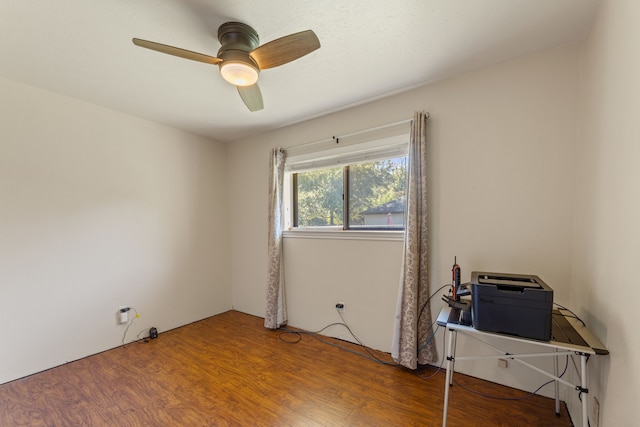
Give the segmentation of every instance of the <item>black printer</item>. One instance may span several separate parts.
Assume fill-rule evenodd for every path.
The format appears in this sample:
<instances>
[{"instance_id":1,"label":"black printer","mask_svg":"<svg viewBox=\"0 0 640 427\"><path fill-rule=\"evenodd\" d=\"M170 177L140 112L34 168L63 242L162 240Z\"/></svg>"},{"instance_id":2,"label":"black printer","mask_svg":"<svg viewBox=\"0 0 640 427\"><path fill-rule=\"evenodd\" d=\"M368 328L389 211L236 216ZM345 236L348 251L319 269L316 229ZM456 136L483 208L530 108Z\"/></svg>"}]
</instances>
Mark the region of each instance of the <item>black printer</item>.
<instances>
[{"instance_id":1,"label":"black printer","mask_svg":"<svg viewBox=\"0 0 640 427\"><path fill-rule=\"evenodd\" d=\"M479 330L508 334L528 338L546 341L551 340L553 299L553 290L537 276L533 275L498 273L472 272L471 280L472 306L472 319L473 327Z\"/></svg>"}]
</instances>

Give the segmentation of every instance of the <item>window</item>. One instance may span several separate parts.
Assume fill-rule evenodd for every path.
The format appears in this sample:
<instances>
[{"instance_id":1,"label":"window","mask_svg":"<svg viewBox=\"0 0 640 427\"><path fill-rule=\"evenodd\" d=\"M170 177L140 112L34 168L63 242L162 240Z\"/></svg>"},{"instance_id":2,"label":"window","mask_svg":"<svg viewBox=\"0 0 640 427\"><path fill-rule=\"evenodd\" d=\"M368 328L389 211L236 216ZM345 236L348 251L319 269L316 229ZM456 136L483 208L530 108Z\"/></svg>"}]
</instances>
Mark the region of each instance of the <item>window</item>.
<instances>
[{"instance_id":1,"label":"window","mask_svg":"<svg viewBox=\"0 0 640 427\"><path fill-rule=\"evenodd\" d=\"M361 228L404 229L405 207L406 169L408 159L405 156L371 162L366 162L345 166L347 181L346 205L348 214L347 218L348 222L346 228L352 229Z\"/></svg>"},{"instance_id":2,"label":"window","mask_svg":"<svg viewBox=\"0 0 640 427\"><path fill-rule=\"evenodd\" d=\"M343 189L344 189L342 168L338 167L297 173L293 174L293 202L292 206L294 218L293 227L326 226L343 226L344 220Z\"/></svg>"},{"instance_id":3,"label":"window","mask_svg":"<svg viewBox=\"0 0 640 427\"><path fill-rule=\"evenodd\" d=\"M405 197L407 160L406 151L408 136L404 135L374 142L355 144L340 149L326 150L298 157L287 158L287 179L289 183L289 195L285 194L290 214L288 229L332 229L355 230L403 230L405 218Z\"/></svg>"}]
</instances>

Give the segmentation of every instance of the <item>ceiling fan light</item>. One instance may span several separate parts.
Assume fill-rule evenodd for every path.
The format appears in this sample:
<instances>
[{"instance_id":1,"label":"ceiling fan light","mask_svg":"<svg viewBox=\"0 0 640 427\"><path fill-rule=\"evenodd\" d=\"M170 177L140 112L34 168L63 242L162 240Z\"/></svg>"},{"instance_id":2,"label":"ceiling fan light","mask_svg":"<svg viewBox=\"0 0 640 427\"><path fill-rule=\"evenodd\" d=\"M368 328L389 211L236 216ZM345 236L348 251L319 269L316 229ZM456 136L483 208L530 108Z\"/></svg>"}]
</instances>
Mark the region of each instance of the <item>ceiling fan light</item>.
<instances>
[{"instance_id":1,"label":"ceiling fan light","mask_svg":"<svg viewBox=\"0 0 640 427\"><path fill-rule=\"evenodd\" d=\"M226 62L221 65L220 69L222 77L231 84L238 86L250 86L256 83L258 79L258 70L250 65L242 62Z\"/></svg>"}]
</instances>

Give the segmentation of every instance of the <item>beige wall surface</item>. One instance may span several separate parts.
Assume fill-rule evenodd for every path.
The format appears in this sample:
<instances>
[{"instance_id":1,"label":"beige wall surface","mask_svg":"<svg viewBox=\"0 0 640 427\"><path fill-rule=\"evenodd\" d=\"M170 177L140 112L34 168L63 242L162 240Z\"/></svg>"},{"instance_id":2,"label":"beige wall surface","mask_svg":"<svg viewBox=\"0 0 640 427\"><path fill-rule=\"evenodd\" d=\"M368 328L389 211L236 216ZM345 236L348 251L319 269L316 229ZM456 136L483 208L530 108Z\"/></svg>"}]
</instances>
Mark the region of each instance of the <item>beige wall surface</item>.
<instances>
[{"instance_id":1,"label":"beige wall surface","mask_svg":"<svg viewBox=\"0 0 640 427\"><path fill-rule=\"evenodd\" d=\"M579 46L565 46L482 69L323 117L230 144L228 148L233 305L236 309L264 317L266 273L268 161L271 147L289 147L411 118L416 110L429 111L430 213L430 277L432 290L450 282L451 267L455 255L462 268L462 281L468 281L472 270L538 274L554 289L556 301L569 304L573 208L574 146L577 120ZM339 320L333 305L344 300L347 304L345 318L355 332L365 343L385 351L390 350L402 251L402 242L298 239L285 238L285 272L289 324L314 331ZM545 381L528 373L512 375L518 367L498 372L494 361L488 365L478 362L455 366L474 375L532 390ZM442 303L438 296L433 302L434 316ZM346 338L345 331L335 330L328 333ZM440 346L442 334L441 330L436 337Z\"/></svg>"},{"instance_id":2,"label":"beige wall surface","mask_svg":"<svg viewBox=\"0 0 640 427\"><path fill-rule=\"evenodd\" d=\"M141 316L128 330L127 342L154 325L162 332L231 308L225 146L203 138L7 80L0 80L0 325L0 383L1 383L120 345L126 326L116 324L116 313L120 305L135 307Z\"/></svg>"},{"instance_id":3,"label":"beige wall surface","mask_svg":"<svg viewBox=\"0 0 640 427\"><path fill-rule=\"evenodd\" d=\"M578 313L609 349L610 356L592 358L589 362L589 405L597 398L600 403L600 426L638 426L637 404L640 400L640 333L636 324L637 302L640 298L640 287L636 285L637 265L640 255L640 133L638 115L640 108L640 56L638 50L640 10L640 2L621 0L603 1L585 45L582 73L582 113L580 131L576 149L578 164L576 178L575 231L571 300ZM579 402L575 397L568 402L576 423L580 423ZM590 426L599 425L590 419Z\"/></svg>"}]
</instances>

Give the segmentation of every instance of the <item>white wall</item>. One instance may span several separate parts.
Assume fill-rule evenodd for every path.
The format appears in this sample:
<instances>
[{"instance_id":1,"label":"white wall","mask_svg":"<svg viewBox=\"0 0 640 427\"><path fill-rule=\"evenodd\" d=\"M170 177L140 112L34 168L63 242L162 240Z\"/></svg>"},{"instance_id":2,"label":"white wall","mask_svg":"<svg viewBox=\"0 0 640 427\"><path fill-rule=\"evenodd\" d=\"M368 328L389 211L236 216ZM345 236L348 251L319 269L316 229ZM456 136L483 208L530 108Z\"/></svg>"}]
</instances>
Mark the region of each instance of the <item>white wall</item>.
<instances>
[{"instance_id":1,"label":"white wall","mask_svg":"<svg viewBox=\"0 0 640 427\"><path fill-rule=\"evenodd\" d=\"M231 303L228 237L226 146L216 142L0 78L0 326L0 383L4 382L120 345L125 326L116 325L115 314L120 305L134 306L142 316L129 329L128 340L153 325L161 332L230 309Z\"/></svg>"},{"instance_id":2,"label":"white wall","mask_svg":"<svg viewBox=\"0 0 640 427\"><path fill-rule=\"evenodd\" d=\"M590 403L594 396L600 401L600 426L625 426L638 425L637 405L640 400L640 337L636 317L640 288L637 284L637 264L640 257L640 131L638 116L640 109L640 57L638 53L640 2L623 0L604 0L585 45L582 76L583 114L576 151L579 162L576 176L575 235L573 247L572 304L610 351L610 356L593 358L589 361ZM575 422L581 420L578 400L574 397L569 403Z\"/></svg>"},{"instance_id":3,"label":"white wall","mask_svg":"<svg viewBox=\"0 0 640 427\"><path fill-rule=\"evenodd\" d=\"M430 261L432 290L449 282L454 255L462 267L463 282L469 280L471 270L538 274L554 289L556 301L569 304L574 162L574 148L577 120L579 50L577 46L567 46L510 61L327 116L230 144L228 150L230 217L233 236L231 243L233 304L235 309L263 317L267 266L266 257L267 227L267 183L269 150L276 146L287 147L411 118L415 110L429 111L430 201ZM339 320L334 309L335 301L347 300L347 320L361 339L373 347L389 351L399 274L402 242L294 239L285 241L285 269L290 325L314 330ZM531 390L543 382L538 375L511 376L496 370L493 362L489 365L479 363L456 366L472 374ZM433 304L435 316L441 304L438 298Z\"/></svg>"},{"instance_id":4,"label":"white wall","mask_svg":"<svg viewBox=\"0 0 640 427\"><path fill-rule=\"evenodd\" d=\"M336 240L319 238L308 239L300 238L286 238L284 246L285 270L289 324L309 330L316 331L331 323L341 321L334 304L341 302L345 303L344 317L356 335L368 345L389 352L390 348L400 272L399 267L402 260L403 240L367 240L345 239ZM341 327L333 327L327 331L332 336L354 341L346 329Z\"/></svg>"}]
</instances>

